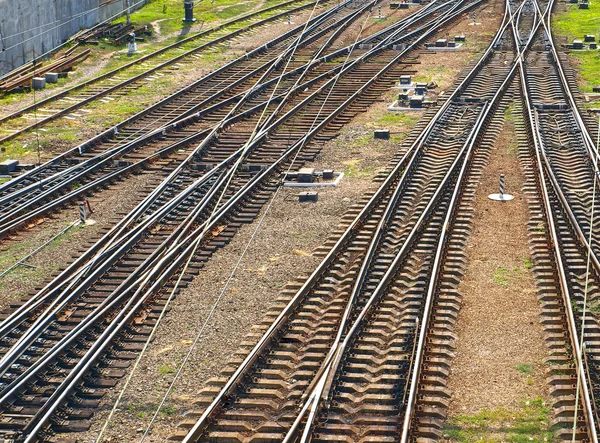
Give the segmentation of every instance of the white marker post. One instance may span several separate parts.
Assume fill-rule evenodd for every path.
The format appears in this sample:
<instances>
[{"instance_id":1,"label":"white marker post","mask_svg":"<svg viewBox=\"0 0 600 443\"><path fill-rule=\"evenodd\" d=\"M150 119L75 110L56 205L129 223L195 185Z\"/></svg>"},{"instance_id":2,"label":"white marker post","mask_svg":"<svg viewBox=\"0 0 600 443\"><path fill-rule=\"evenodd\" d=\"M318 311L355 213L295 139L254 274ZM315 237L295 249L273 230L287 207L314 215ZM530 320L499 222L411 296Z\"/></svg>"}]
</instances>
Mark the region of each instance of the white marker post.
<instances>
[{"instance_id":1,"label":"white marker post","mask_svg":"<svg viewBox=\"0 0 600 443\"><path fill-rule=\"evenodd\" d=\"M505 201L509 201L514 199L514 196L510 194L506 194L504 193L505 185L505 178L504 174L501 174L500 176L499 193L495 194L491 194L487 197L492 200L504 202Z\"/></svg>"}]
</instances>

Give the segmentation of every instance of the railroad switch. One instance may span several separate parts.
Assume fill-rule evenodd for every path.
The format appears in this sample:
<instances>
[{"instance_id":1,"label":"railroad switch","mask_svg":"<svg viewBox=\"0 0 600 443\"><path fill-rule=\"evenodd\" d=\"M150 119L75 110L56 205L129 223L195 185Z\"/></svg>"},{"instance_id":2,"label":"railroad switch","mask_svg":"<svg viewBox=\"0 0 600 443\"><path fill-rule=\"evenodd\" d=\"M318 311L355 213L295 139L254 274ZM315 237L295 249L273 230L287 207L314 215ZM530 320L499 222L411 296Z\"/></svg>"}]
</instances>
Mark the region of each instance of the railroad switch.
<instances>
[{"instance_id":1,"label":"railroad switch","mask_svg":"<svg viewBox=\"0 0 600 443\"><path fill-rule=\"evenodd\" d=\"M305 192L301 192L298 194L299 198L299 202L315 202L315 204L318 200L318 193L315 191L303 191Z\"/></svg>"}]
</instances>

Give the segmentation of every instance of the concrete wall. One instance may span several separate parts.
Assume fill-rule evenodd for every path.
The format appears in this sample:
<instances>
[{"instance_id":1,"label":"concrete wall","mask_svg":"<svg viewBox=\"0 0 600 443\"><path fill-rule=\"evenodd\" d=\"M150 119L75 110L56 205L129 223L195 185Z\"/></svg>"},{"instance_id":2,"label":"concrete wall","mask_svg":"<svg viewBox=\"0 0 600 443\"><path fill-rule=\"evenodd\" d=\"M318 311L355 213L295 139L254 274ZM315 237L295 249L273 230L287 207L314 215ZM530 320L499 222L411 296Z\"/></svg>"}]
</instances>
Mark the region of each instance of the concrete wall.
<instances>
[{"instance_id":1,"label":"concrete wall","mask_svg":"<svg viewBox=\"0 0 600 443\"><path fill-rule=\"evenodd\" d=\"M80 30L91 27L124 10L127 0L115 0L107 2L107 0L0 0L0 75L14 69L40 55L55 48ZM129 0L132 6L140 0Z\"/></svg>"}]
</instances>

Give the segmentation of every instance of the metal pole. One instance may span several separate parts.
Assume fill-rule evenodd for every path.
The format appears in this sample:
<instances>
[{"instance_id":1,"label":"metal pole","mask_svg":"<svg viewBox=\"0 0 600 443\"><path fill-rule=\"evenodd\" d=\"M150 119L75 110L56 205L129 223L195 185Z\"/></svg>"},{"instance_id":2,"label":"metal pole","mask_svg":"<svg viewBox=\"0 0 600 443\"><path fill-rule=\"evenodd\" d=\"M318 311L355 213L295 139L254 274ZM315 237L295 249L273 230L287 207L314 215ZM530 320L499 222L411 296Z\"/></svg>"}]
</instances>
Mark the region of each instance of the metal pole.
<instances>
[{"instance_id":1,"label":"metal pole","mask_svg":"<svg viewBox=\"0 0 600 443\"><path fill-rule=\"evenodd\" d=\"M193 16L193 0L184 0L184 11L185 15L183 21L185 23L192 23L196 21Z\"/></svg>"},{"instance_id":2,"label":"metal pole","mask_svg":"<svg viewBox=\"0 0 600 443\"><path fill-rule=\"evenodd\" d=\"M502 196L504 195L505 181L505 176L504 174L500 174L499 191L500 196Z\"/></svg>"},{"instance_id":3,"label":"metal pole","mask_svg":"<svg viewBox=\"0 0 600 443\"><path fill-rule=\"evenodd\" d=\"M130 4L129 0L125 0L126 16L126 23L128 26L131 22L130 17Z\"/></svg>"}]
</instances>

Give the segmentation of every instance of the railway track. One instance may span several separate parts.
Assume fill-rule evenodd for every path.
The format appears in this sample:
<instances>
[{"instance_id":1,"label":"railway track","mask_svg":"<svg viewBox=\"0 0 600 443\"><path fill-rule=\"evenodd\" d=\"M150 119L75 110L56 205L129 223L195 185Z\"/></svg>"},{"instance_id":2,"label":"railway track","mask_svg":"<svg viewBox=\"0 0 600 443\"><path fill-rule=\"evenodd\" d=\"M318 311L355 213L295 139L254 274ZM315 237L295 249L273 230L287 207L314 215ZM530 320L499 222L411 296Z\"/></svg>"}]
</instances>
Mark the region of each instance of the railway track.
<instances>
[{"instance_id":1,"label":"railway track","mask_svg":"<svg viewBox=\"0 0 600 443\"><path fill-rule=\"evenodd\" d=\"M287 304L262 324L262 332L253 334L231 364L201 394L174 439L186 441L415 441L442 438L442 424L450 395L445 386L453 350L452 330L460 303L456 288L462 272L473 195L501 124L507 97L500 106L502 92L509 90L516 97L514 82L520 83L526 124L520 157L525 166L532 213L532 248L551 355L551 382L554 398L556 435L563 441L598 441L598 318L598 286L597 233L589 228L597 225L595 198L598 153L578 110L549 32L552 1L546 8L528 1L506 10L512 17L491 47L506 48L511 37L516 48L512 65L506 65L506 53L498 51L488 60L484 57L475 76L468 76L449 99L450 106L436 115L427 128L420 132L382 185L343 232L316 271L294 291L288 291ZM464 104L460 120L453 113L455 102ZM416 158L420 166L411 169ZM586 262L591 274L586 276Z\"/></svg>"},{"instance_id":2,"label":"railway track","mask_svg":"<svg viewBox=\"0 0 600 443\"><path fill-rule=\"evenodd\" d=\"M274 61L282 62L278 58L287 46L273 46L271 51L257 51L208 76L182 92L114 129L102 137L97 137L44 165L11 181L0 188L0 237L5 236L53 210L96 189L141 169L155 167L157 160L162 167L156 167L156 173L165 177L172 170L165 165L177 163L194 149L194 143L203 139L232 108L241 114L253 111L251 104L240 109L240 102L261 103L254 95L268 96L269 89L280 82L277 68L265 75ZM364 52L356 49L366 43L373 45L393 32L406 34L397 41L407 44L418 37L419 29L414 23L437 11L438 7L428 7L349 46L325 52L335 42L342 27L332 15L324 31L330 32L337 26L338 31L313 42L307 38L306 45L290 64L292 68L285 73L285 81L299 89L297 80L307 68L316 71L326 65L330 76L334 75L342 66L351 47L358 53ZM346 24L352 24L366 7L347 13L344 18ZM322 28L315 28L316 37L324 32ZM239 118L231 114L230 124ZM411 32L409 24L417 30Z\"/></svg>"},{"instance_id":3,"label":"railway track","mask_svg":"<svg viewBox=\"0 0 600 443\"><path fill-rule=\"evenodd\" d=\"M502 27L480 62L469 72L427 126L418 134L379 188L341 234L314 273L289 295L288 303L263 326L263 332L249 337L249 342L257 344L242 349L220 378L210 382L181 426L182 430L172 438L187 441L411 441L440 438L449 395L445 384L453 348L452 329L460 301L455 289L461 274L470 215L469 196L473 195L498 129L498 113L502 113L502 99L518 72L517 53L494 49L513 46L511 28L524 3L515 11L507 9Z\"/></svg>"},{"instance_id":4,"label":"railway track","mask_svg":"<svg viewBox=\"0 0 600 443\"><path fill-rule=\"evenodd\" d=\"M73 113L82 107L109 95L122 95L142 85L152 75L163 76L177 70L181 64L192 63L200 52L231 40L270 23L284 19L289 15L314 6L315 2L289 0L284 2L241 16L173 43L108 72L83 82L10 114L0 117L0 144L14 139L36 128L40 128L57 119Z\"/></svg>"},{"instance_id":5,"label":"railway track","mask_svg":"<svg viewBox=\"0 0 600 443\"><path fill-rule=\"evenodd\" d=\"M261 125L255 117L236 122L230 130L209 136L197 147L207 153L199 159L193 152L175 168L168 179L90 249L41 290L6 314L0 326L2 357L0 361L1 410L0 433L5 437L29 442L52 439L52 432L83 429L105 388L115 385L156 321L158 313L175 294L173 279L191 256L195 262L188 270L194 274L216 249L224 245L242 223L252 220L279 181L279 175L295 156L299 162L315 157L319 142L331 137L353 115L377 98L381 92L394 83L404 67L398 62L418 43L478 3L447 2L443 9L428 17L415 32L418 37L399 52L389 46L403 39L401 30L395 30L358 58L345 63L336 76L316 76L307 90L270 102ZM305 146L310 140L318 145Z\"/></svg>"},{"instance_id":6,"label":"railway track","mask_svg":"<svg viewBox=\"0 0 600 443\"><path fill-rule=\"evenodd\" d=\"M212 73L176 94L114 128L0 187L0 230L5 234L17 228L23 223L99 186L142 168L151 166L160 158L169 158L169 154L175 153L175 159L184 157L181 151L194 149L192 144L207 134L209 128L247 97L251 87L255 93L267 90L278 82L277 69L273 70L273 63L285 61L284 55L304 27L299 26L286 36L277 38L268 45L243 57ZM349 12L338 6L313 20L314 27L307 30L309 34L299 47L307 58L314 54L319 43L323 52L331 43L327 37L321 38L324 33L333 33L332 37L338 36L333 30L342 28L334 22L342 18L349 26L361 11ZM323 61L331 60L340 53L334 52ZM168 175L168 168L162 168L162 175ZM293 72L288 72L286 77L292 79ZM301 66L296 73L303 71Z\"/></svg>"},{"instance_id":7,"label":"railway track","mask_svg":"<svg viewBox=\"0 0 600 443\"><path fill-rule=\"evenodd\" d=\"M543 279L542 303L545 317L544 326L550 338L552 391L556 399L555 407L558 411L555 421L559 426L558 437L563 440L598 441L599 357L596 338L600 332L597 311L600 264L597 259L598 249L597 232L589 226L596 225L598 209L594 199L598 169L597 147L593 141L578 108L565 69L562 65L551 34L550 13L546 13L535 39L534 48L522 61L521 76L523 119L523 132L529 143L528 149L522 148L521 161L528 165L529 185L538 197L531 199L532 212L538 214L531 227L539 279ZM534 4L536 14L541 17L545 12L541 6Z\"/></svg>"}]
</instances>

